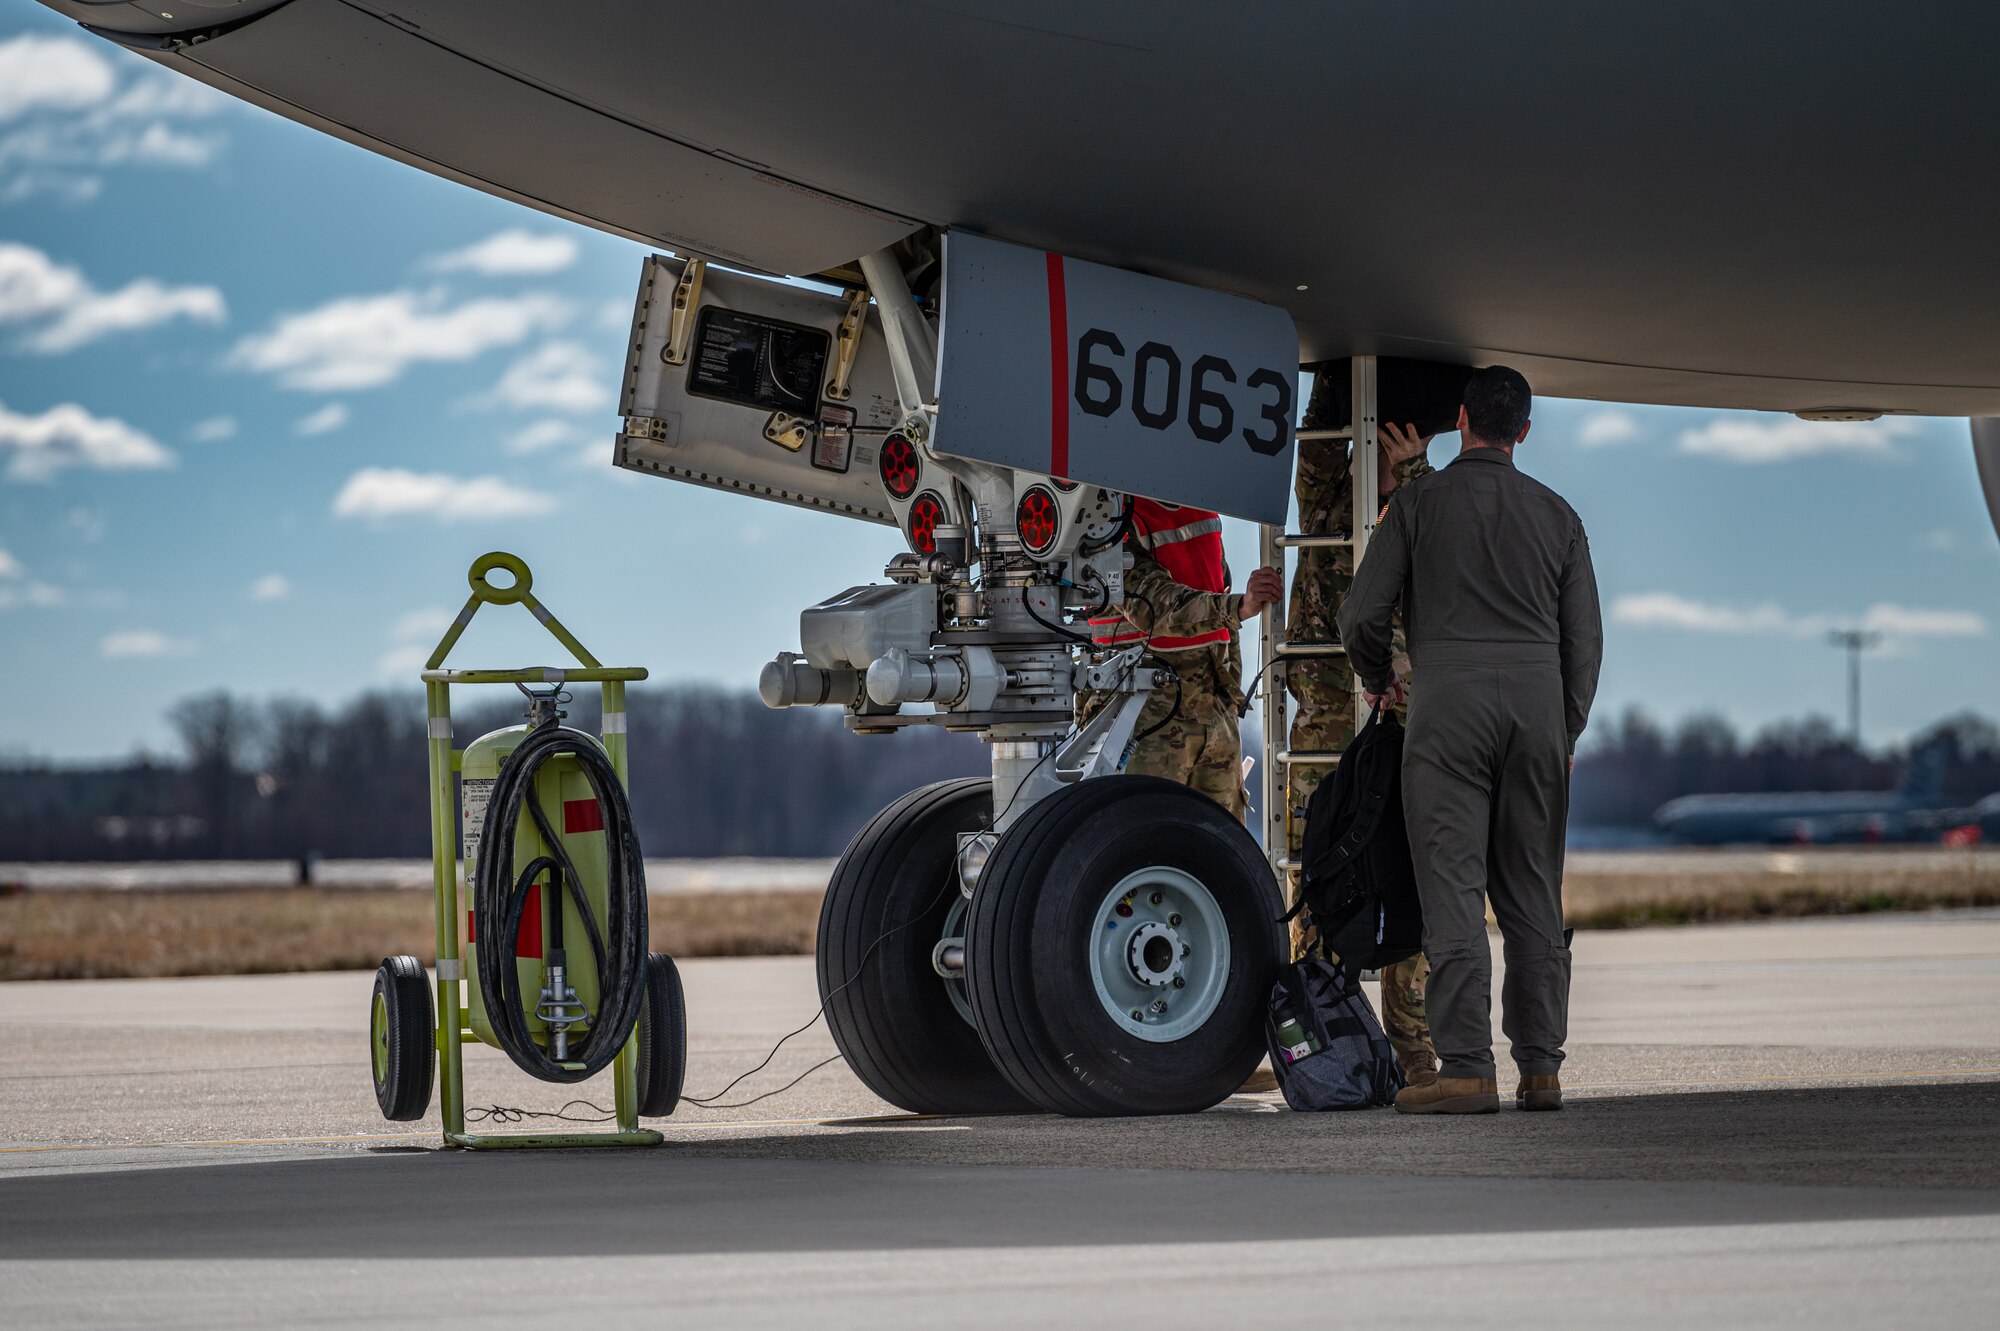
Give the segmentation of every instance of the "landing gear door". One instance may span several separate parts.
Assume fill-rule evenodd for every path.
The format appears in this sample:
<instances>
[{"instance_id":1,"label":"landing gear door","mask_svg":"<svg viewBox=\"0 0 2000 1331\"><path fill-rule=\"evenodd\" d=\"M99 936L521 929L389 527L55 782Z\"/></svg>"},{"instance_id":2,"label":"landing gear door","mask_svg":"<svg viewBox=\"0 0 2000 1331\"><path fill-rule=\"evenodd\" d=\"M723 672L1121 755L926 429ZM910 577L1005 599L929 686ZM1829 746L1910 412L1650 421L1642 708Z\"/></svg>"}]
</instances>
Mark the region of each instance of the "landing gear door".
<instances>
[{"instance_id":1,"label":"landing gear door","mask_svg":"<svg viewBox=\"0 0 2000 1331\"><path fill-rule=\"evenodd\" d=\"M1249 299L1031 249L956 230L947 233L934 447L939 451L1266 523L1284 523L1290 500L1298 352L1297 332L1287 311Z\"/></svg>"},{"instance_id":2,"label":"landing gear door","mask_svg":"<svg viewBox=\"0 0 2000 1331\"><path fill-rule=\"evenodd\" d=\"M724 271L701 262L655 255L645 262L636 305L620 409L625 418L614 460L622 468L894 526L895 520L877 471L876 454L882 439L902 416L877 314L867 301Z\"/></svg>"}]
</instances>

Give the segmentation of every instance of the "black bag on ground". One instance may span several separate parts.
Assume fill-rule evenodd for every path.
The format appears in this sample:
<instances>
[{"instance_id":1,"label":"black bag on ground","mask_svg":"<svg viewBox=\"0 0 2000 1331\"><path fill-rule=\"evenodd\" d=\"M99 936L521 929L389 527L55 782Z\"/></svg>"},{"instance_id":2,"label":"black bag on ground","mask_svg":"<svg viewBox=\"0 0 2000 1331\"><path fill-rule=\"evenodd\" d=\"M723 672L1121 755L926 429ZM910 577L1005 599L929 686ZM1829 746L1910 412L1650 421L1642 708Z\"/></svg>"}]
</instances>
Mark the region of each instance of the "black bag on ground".
<instances>
[{"instance_id":1,"label":"black bag on ground","mask_svg":"<svg viewBox=\"0 0 2000 1331\"><path fill-rule=\"evenodd\" d=\"M1404 726L1378 708L1345 751L1332 777L1320 783L1308 802L1302 848L1300 900L1284 919L1304 911L1322 950L1346 964L1353 975L1390 965L1415 955L1422 947L1422 917L1400 792Z\"/></svg>"},{"instance_id":2,"label":"black bag on ground","mask_svg":"<svg viewBox=\"0 0 2000 1331\"><path fill-rule=\"evenodd\" d=\"M1289 1107L1299 1111L1357 1109L1388 1105L1404 1083L1393 1052L1371 1006L1344 969L1316 956L1286 966L1272 989L1265 1026L1271 1065Z\"/></svg>"}]
</instances>

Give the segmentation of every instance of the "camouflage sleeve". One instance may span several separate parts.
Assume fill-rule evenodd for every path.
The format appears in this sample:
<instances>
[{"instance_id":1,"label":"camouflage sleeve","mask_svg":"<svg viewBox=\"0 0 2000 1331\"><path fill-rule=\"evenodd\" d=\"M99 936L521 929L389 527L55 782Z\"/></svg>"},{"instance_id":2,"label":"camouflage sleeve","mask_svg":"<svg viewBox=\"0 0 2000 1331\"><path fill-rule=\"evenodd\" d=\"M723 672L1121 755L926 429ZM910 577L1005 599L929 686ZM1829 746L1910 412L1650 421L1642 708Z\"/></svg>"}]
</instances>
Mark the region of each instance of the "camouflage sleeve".
<instances>
[{"instance_id":1,"label":"camouflage sleeve","mask_svg":"<svg viewBox=\"0 0 2000 1331\"><path fill-rule=\"evenodd\" d=\"M1240 593L1205 593L1176 582L1159 562L1134 545L1135 565L1125 576L1125 601L1120 609L1125 618L1144 632L1172 637L1191 637L1221 629L1235 629L1239 623Z\"/></svg>"},{"instance_id":2,"label":"camouflage sleeve","mask_svg":"<svg viewBox=\"0 0 2000 1331\"><path fill-rule=\"evenodd\" d=\"M1426 454L1419 451L1417 455L1397 465L1395 469L1399 485L1407 484L1432 473L1435 469L1431 465Z\"/></svg>"},{"instance_id":3,"label":"camouflage sleeve","mask_svg":"<svg viewBox=\"0 0 2000 1331\"><path fill-rule=\"evenodd\" d=\"M1385 693L1394 678L1393 620L1403 597L1410 565L1410 552L1404 526L1407 504L1392 498L1386 516L1370 541L1352 585L1337 614L1341 642L1347 647L1350 665L1369 692Z\"/></svg>"}]
</instances>

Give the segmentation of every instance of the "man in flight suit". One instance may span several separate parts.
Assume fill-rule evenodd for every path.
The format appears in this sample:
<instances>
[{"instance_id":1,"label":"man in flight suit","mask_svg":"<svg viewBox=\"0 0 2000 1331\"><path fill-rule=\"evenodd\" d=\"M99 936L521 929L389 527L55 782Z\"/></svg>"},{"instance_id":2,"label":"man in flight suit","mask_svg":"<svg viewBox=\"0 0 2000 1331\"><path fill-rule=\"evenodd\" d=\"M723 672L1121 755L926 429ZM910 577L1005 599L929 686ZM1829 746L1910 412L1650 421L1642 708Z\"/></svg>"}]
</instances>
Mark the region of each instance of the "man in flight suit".
<instances>
[{"instance_id":1,"label":"man in flight suit","mask_svg":"<svg viewBox=\"0 0 2000 1331\"><path fill-rule=\"evenodd\" d=\"M1127 547L1136 561L1126 576L1124 605L1090 621L1093 643L1100 649L1115 650L1143 642L1173 668L1179 681L1153 693L1142 710L1135 733L1141 736L1124 771L1157 776L1187 785L1211 797L1240 821L1247 811L1239 728L1243 697L1238 626L1278 599L1282 586L1279 571L1263 567L1251 575L1244 593L1230 593L1219 513L1136 498Z\"/></svg>"},{"instance_id":2,"label":"man in flight suit","mask_svg":"<svg viewBox=\"0 0 2000 1331\"><path fill-rule=\"evenodd\" d=\"M1461 453L1449 466L1396 492L1338 616L1343 641L1371 706L1402 701L1392 667L1392 620L1401 605L1418 693L1413 700L1403 766L1405 811L1424 916L1424 949L1432 967L1426 1003L1442 1067L1438 1081L1399 1092L1395 1107L1405 1113L1487 1113L1499 1108L1490 1023L1491 958L1484 927L1489 894L1507 958L1502 1020L1521 1076L1515 1101L1529 1110L1561 1108L1558 1074L1566 1038L1570 963L1560 893L1570 766L1594 696L1602 652L1600 613L1587 539L1577 514L1553 491L1516 470L1512 453L1530 426L1531 393L1524 377L1497 365L1471 377L1460 408Z\"/></svg>"}]
</instances>

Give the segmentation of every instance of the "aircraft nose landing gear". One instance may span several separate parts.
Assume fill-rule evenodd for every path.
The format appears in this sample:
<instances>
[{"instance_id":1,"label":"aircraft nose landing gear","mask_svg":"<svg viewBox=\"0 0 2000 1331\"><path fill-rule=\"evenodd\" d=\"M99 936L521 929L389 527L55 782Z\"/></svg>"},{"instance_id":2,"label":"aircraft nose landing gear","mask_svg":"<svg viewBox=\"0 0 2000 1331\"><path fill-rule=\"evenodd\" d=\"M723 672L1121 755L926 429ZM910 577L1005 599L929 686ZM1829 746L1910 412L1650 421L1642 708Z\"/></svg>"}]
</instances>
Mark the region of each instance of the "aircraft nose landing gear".
<instances>
[{"instance_id":1,"label":"aircraft nose landing gear","mask_svg":"<svg viewBox=\"0 0 2000 1331\"><path fill-rule=\"evenodd\" d=\"M937 256L919 242L861 257L862 289L838 297L772 287L689 260L649 259L636 312L618 460L624 466L895 526L908 546L882 569L887 582L849 587L801 613L799 646L765 665L758 688L769 707L839 706L852 732L881 735L924 724L984 737L993 779L928 785L889 806L853 839L829 883L818 930L818 981L829 1029L852 1071L883 1100L922 1113L1160 1114L1204 1110L1237 1088L1262 1056L1259 1022L1283 948L1273 870L1242 825L1205 796L1167 782L1123 775L1148 697L1177 678L1169 644L1125 614L1137 495L1273 522L1288 502L1296 336L1282 310L961 233ZM736 348L747 328L819 357L782 383Z\"/></svg>"}]
</instances>

